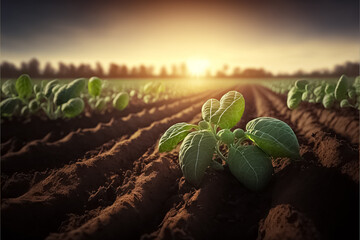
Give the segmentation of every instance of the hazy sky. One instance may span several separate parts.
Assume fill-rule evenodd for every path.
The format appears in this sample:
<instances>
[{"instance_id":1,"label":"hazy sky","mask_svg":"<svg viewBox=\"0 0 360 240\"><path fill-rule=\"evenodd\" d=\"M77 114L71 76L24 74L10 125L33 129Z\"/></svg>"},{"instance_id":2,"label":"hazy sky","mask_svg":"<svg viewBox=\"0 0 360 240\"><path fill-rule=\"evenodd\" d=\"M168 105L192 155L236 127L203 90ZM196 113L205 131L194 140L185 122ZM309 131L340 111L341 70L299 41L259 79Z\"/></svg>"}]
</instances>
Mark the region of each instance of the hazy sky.
<instances>
[{"instance_id":1,"label":"hazy sky","mask_svg":"<svg viewBox=\"0 0 360 240\"><path fill-rule=\"evenodd\" d=\"M195 58L208 60L213 70L224 65L246 67L262 67L275 73L282 72L292 72L300 69L309 70L332 67L347 60L359 61L359 0L327 1L313 1L305 0L297 2L284 0L266 1L205 1L194 3L194 1L130 1L92 1L44 0L40 1L16 0L1 0L1 59L18 63L36 56L42 63L49 61L56 65L58 61L79 63L80 62L94 63L98 61L106 65L112 62L130 65L151 64L157 67L164 65L169 66Z\"/></svg>"}]
</instances>

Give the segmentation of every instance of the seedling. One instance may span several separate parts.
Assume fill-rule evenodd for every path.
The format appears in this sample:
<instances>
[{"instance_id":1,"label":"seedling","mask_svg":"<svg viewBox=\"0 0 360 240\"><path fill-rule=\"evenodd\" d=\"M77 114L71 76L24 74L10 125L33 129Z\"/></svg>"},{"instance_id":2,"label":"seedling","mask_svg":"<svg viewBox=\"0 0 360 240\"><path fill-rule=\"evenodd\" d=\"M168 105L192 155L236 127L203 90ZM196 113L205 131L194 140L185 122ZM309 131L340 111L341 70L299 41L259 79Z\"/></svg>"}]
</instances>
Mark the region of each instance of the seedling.
<instances>
[{"instance_id":1,"label":"seedling","mask_svg":"<svg viewBox=\"0 0 360 240\"><path fill-rule=\"evenodd\" d=\"M128 93L124 92L120 92L122 93L117 94L113 100L113 104L114 108L115 108L121 111L122 110L126 108L129 102L129 97Z\"/></svg>"},{"instance_id":2,"label":"seedling","mask_svg":"<svg viewBox=\"0 0 360 240\"><path fill-rule=\"evenodd\" d=\"M289 109L295 109L300 105L301 101L306 101L312 103L321 103L326 108L331 108L337 105L342 108L349 107L355 108L359 108L360 86L360 77L356 78L352 85L350 79L343 75L339 79L336 84L328 83L322 81L310 83L305 80L297 80L293 86L288 93L287 98L287 105Z\"/></svg>"},{"instance_id":3,"label":"seedling","mask_svg":"<svg viewBox=\"0 0 360 240\"><path fill-rule=\"evenodd\" d=\"M244 185L248 188L255 191L263 189L268 183L271 178L273 171L271 157L288 157L294 159L299 158L299 146L298 141L292 129L284 122L274 118L266 117L261 117L254 119L247 123L245 131L239 128L232 131L230 130L241 120L245 107L245 101L241 93L235 91L231 91L223 95L219 102L217 99L210 99L203 104L202 109L202 116L203 120L197 125L185 123L178 123L170 127L162 136L159 143L159 152L167 152L172 150L182 141L179 154L179 163L186 180L195 185L199 185L206 171L209 166L217 170L222 169L222 164L217 161L219 158L227 164L232 174ZM250 140L254 145L244 144ZM221 146L228 150L222 153Z\"/></svg>"}]
</instances>

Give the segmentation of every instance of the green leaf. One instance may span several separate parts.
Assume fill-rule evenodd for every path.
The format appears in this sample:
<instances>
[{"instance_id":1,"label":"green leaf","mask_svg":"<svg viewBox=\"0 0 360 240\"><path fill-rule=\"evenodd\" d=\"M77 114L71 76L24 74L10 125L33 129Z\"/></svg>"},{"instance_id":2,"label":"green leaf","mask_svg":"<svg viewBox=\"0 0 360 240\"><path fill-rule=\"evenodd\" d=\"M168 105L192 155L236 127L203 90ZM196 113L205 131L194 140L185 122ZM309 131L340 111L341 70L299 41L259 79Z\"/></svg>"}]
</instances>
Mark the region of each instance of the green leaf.
<instances>
[{"instance_id":1,"label":"green leaf","mask_svg":"<svg viewBox=\"0 0 360 240\"><path fill-rule=\"evenodd\" d=\"M203 104L202 109L202 117L205 121L210 122L212 122L212 119L216 112L220 107L220 102L216 99L209 99Z\"/></svg>"},{"instance_id":2,"label":"green leaf","mask_svg":"<svg viewBox=\"0 0 360 240\"><path fill-rule=\"evenodd\" d=\"M268 155L256 146L252 145L247 145L249 146L230 147L229 153L227 161L230 170L233 175L246 187L254 191L258 191L264 188L269 182L271 178L273 171L271 160Z\"/></svg>"},{"instance_id":3,"label":"green leaf","mask_svg":"<svg viewBox=\"0 0 360 240\"><path fill-rule=\"evenodd\" d=\"M215 170L220 171L224 170L224 168L222 164L214 160L211 160L210 167L214 169Z\"/></svg>"},{"instance_id":4,"label":"green leaf","mask_svg":"<svg viewBox=\"0 0 360 240\"><path fill-rule=\"evenodd\" d=\"M95 97L100 95L102 88L102 81L101 79L96 77L91 77L88 84L88 91L91 96Z\"/></svg>"},{"instance_id":5,"label":"green leaf","mask_svg":"<svg viewBox=\"0 0 360 240\"><path fill-rule=\"evenodd\" d=\"M47 98L51 97L50 96L53 92L54 87L58 85L59 85L60 87L59 82L56 78L55 80L53 80L47 83L44 89L44 93Z\"/></svg>"},{"instance_id":6,"label":"green leaf","mask_svg":"<svg viewBox=\"0 0 360 240\"><path fill-rule=\"evenodd\" d=\"M38 99L32 99L29 103L29 110L33 113L39 110L40 106L40 103L36 100Z\"/></svg>"},{"instance_id":7,"label":"green leaf","mask_svg":"<svg viewBox=\"0 0 360 240\"><path fill-rule=\"evenodd\" d=\"M335 85L333 84L327 84L325 89L325 93L328 94L334 93L335 89Z\"/></svg>"},{"instance_id":8,"label":"green leaf","mask_svg":"<svg viewBox=\"0 0 360 240\"><path fill-rule=\"evenodd\" d=\"M221 97L220 102L220 107L216 112L212 120L213 123L219 126L223 129L229 129L233 127L240 121L244 111L245 107L245 101L241 93L240 93L236 91L230 91Z\"/></svg>"},{"instance_id":9,"label":"green leaf","mask_svg":"<svg viewBox=\"0 0 360 240\"><path fill-rule=\"evenodd\" d=\"M54 103L58 106L59 106L69 101L70 99L79 97L84 88L85 88L86 82L84 78L80 78L80 79L73 80L72 82L68 84L63 86L57 91L56 92L54 98Z\"/></svg>"},{"instance_id":10,"label":"green leaf","mask_svg":"<svg viewBox=\"0 0 360 240\"><path fill-rule=\"evenodd\" d=\"M21 110L21 116L26 116L30 114L30 110L28 106L23 106L23 108Z\"/></svg>"},{"instance_id":11,"label":"green leaf","mask_svg":"<svg viewBox=\"0 0 360 240\"><path fill-rule=\"evenodd\" d=\"M173 150L179 142L181 142L190 132L193 128L197 129L199 128L195 125L182 122L183 123L178 123L173 125L164 133L160 139L159 146L159 152L167 152Z\"/></svg>"},{"instance_id":12,"label":"green leaf","mask_svg":"<svg viewBox=\"0 0 360 240\"><path fill-rule=\"evenodd\" d=\"M288 93L287 98L287 105L289 109L294 109L298 107L302 99L302 92L300 91L294 86L295 87L292 87Z\"/></svg>"},{"instance_id":13,"label":"green leaf","mask_svg":"<svg viewBox=\"0 0 360 240\"><path fill-rule=\"evenodd\" d=\"M347 98L347 90L349 86L349 82L348 78L344 75L342 75L338 81L335 90L335 96L336 100L340 101Z\"/></svg>"},{"instance_id":14,"label":"green leaf","mask_svg":"<svg viewBox=\"0 0 360 240\"><path fill-rule=\"evenodd\" d=\"M214 153L215 152L216 140L214 136L210 131L206 130L202 130L194 132L187 135L182 144L180 148L179 159L179 163L184 176L186 180L195 185L199 185L205 173L206 169L210 164Z\"/></svg>"},{"instance_id":15,"label":"green leaf","mask_svg":"<svg viewBox=\"0 0 360 240\"><path fill-rule=\"evenodd\" d=\"M72 99L71 99L67 102L61 106L61 109L64 114L65 117L72 118L77 116L84 111L84 103L82 99L80 98L74 98Z\"/></svg>"},{"instance_id":16,"label":"green leaf","mask_svg":"<svg viewBox=\"0 0 360 240\"><path fill-rule=\"evenodd\" d=\"M308 91L306 91L302 93L301 101L302 99L302 101L306 101L310 99L309 98L310 95Z\"/></svg>"},{"instance_id":17,"label":"green leaf","mask_svg":"<svg viewBox=\"0 0 360 240\"><path fill-rule=\"evenodd\" d=\"M333 94L326 94L322 100L323 106L328 109L329 107L330 109L333 105L335 101L335 98Z\"/></svg>"},{"instance_id":18,"label":"green leaf","mask_svg":"<svg viewBox=\"0 0 360 240\"><path fill-rule=\"evenodd\" d=\"M322 97L325 93L325 87L326 86L323 85L316 87L314 90L315 97L316 95L317 97L320 96Z\"/></svg>"},{"instance_id":19,"label":"green leaf","mask_svg":"<svg viewBox=\"0 0 360 240\"><path fill-rule=\"evenodd\" d=\"M305 91L305 88L308 83L308 81L306 80L298 80L295 82L295 86L298 90L303 91Z\"/></svg>"},{"instance_id":20,"label":"green leaf","mask_svg":"<svg viewBox=\"0 0 360 240\"><path fill-rule=\"evenodd\" d=\"M360 96L360 76L357 76L354 81L353 85L355 89L356 94L359 96Z\"/></svg>"},{"instance_id":21,"label":"green leaf","mask_svg":"<svg viewBox=\"0 0 360 240\"><path fill-rule=\"evenodd\" d=\"M305 91L312 92L313 88L313 85L309 84L308 83L305 87Z\"/></svg>"},{"instance_id":22,"label":"green leaf","mask_svg":"<svg viewBox=\"0 0 360 240\"><path fill-rule=\"evenodd\" d=\"M340 107L343 108L348 107L352 107L352 106L348 101L347 99L343 99L340 103Z\"/></svg>"},{"instance_id":23,"label":"green leaf","mask_svg":"<svg viewBox=\"0 0 360 240\"><path fill-rule=\"evenodd\" d=\"M239 129L235 129L233 133L234 133L235 137L238 139L243 138L245 135L244 131L242 129L238 128Z\"/></svg>"},{"instance_id":24,"label":"green leaf","mask_svg":"<svg viewBox=\"0 0 360 240\"><path fill-rule=\"evenodd\" d=\"M16 97L11 97L13 98L8 98L2 101L1 100L0 107L1 116L5 117L9 117L13 115L17 110L18 109L20 108L22 104L22 100L20 98Z\"/></svg>"},{"instance_id":25,"label":"green leaf","mask_svg":"<svg viewBox=\"0 0 360 240\"><path fill-rule=\"evenodd\" d=\"M299 158L299 144L295 134L291 128L284 122L280 120L274 118L266 117L261 117L252 120L246 124L246 130L247 130L246 134L248 138L256 143L263 151L271 156L276 157L286 157Z\"/></svg>"},{"instance_id":26,"label":"green leaf","mask_svg":"<svg viewBox=\"0 0 360 240\"><path fill-rule=\"evenodd\" d=\"M348 97L351 99L355 99L357 94L356 93L356 89L354 88L350 88L352 89L348 89Z\"/></svg>"},{"instance_id":27,"label":"green leaf","mask_svg":"<svg viewBox=\"0 0 360 240\"><path fill-rule=\"evenodd\" d=\"M226 144L229 145L233 143L235 139L235 134L228 129L223 129L221 130L216 134L220 137L220 139L221 141Z\"/></svg>"},{"instance_id":28,"label":"green leaf","mask_svg":"<svg viewBox=\"0 0 360 240\"><path fill-rule=\"evenodd\" d=\"M34 84L33 89L34 93L36 94L40 92L41 92L41 85L39 84Z\"/></svg>"},{"instance_id":29,"label":"green leaf","mask_svg":"<svg viewBox=\"0 0 360 240\"><path fill-rule=\"evenodd\" d=\"M16 81L16 85L15 83L16 90L20 98L24 99L28 99L32 94L33 90L33 85L29 75L25 74L22 74Z\"/></svg>"},{"instance_id":30,"label":"green leaf","mask_svg":"<svg viewBox=\"0 0 360 240\"><path fill-rule=\"evenodd\" d=\"M315 100L316 103L318 103L322 102L324 95L320 96L317 96Z\"/></svg>"},{"instance_id":31,"label":"green leaf","mask_svg":"<svg viewBox=\"0 0 360 240\"><path fill-rule=\"evenodd\" d=\"M103 98L99 98L101 99L98 99L95 105L95 108L100 111L101 111L105 108L106 104L105 100Z\"/></svg>"},{"instance_id":32,"label":"green leaf","mask_svg":"<svg viewBox=\"0 0 360 240\"><path fill-rule=\"evenodd\" d=\"M42 92L38 92L36 95L36 99L39 101L41 101L45 99L45 94Z\"/></svg>"},{"instance_id":33,"label":"green leaf","mask_svg":"<svg viewBox=\"0 0 360 240\"><path fill-rule=\"evenodd\" d=\"M129 96L127 92L122 92L118 94L117 94L113 101L113 106L117 109L121 111L122 110L126 108L129 102Z\"/></svg>"},{"instance_id":34,"label":"green leaf","mask_svg":"<svg viewBox=\"0 0 360 240\"><path fill-rule=\"evenodd\" d=\"M17 94L16 88L15 85L15 81L10 79L6 81L5 81L2 86L2 91L5 95L9 97L14 96L18 95Z\"/></svg>"},{"instance_id":35,"label":"green leaf","mask_svg":"<svg viewBox=\"0 0 360 240\"><path fill-rule=\"evenodd\" d=\"M200 129L209 129L209 125L208 122L207 122L203 120L199 122L198 125Z\"/></svg>"}]
</instances>

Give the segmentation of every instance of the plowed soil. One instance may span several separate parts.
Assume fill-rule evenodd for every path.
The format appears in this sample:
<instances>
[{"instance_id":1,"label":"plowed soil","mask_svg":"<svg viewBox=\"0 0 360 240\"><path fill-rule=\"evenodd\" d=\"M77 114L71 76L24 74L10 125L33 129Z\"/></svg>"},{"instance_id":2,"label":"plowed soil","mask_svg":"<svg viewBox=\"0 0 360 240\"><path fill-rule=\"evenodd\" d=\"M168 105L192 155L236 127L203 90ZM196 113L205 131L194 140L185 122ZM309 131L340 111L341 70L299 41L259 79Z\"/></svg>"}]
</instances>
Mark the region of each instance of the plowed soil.
<instances>
[{"instance_id":1,"label":"plowed soil","mask_svg":"<svg viewBox=\"0 0 360 240\"><path fill-rule=\"evenodd\" d=\"M244 128L248 121L259 116L275 117L289 124L298 137L302 159L295 162L285 158L273 159L274 175L267 188L257 193L248 190L232 176L226 166L224 171L208 170L201 185L196 188L184 180L178 164L178 149L168 153L158 153L157 146L159 139L166 129L177 122L190 122L196 124L201 120L201 106L209 98L219 98L230 89L221 89L206 92L180 99L174 99L149 105L132 103L123 113L109 112L103 115L87 115L77 119L49 121L39 118L24 121L2 122L1 129L1 228L2 239L303 239L359 239L359 111L347 109L324 110L320 105L302 104L298 109L291 111L286 108L286 96L277 94L261 86L253 85L240 85L230 88L243 93L246 103L245 112L237 127Z\"/></svg>"}]
</instances>

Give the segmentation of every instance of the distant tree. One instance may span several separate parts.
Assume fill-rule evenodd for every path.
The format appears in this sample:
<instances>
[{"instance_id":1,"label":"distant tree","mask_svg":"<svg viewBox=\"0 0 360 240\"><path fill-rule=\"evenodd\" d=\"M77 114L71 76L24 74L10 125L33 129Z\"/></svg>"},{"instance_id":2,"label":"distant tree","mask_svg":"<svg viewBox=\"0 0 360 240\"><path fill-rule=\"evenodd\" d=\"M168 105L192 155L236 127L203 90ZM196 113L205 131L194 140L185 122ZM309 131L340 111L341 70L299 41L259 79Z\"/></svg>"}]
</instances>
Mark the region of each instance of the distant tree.
<instances>
[{"instance_id":1,"label":"distant tree","mask_svg":"<svg viewBox=\"0 0 360 240\"><path fill-rule=\"evenodd\" d=\"M297 77L304 77L308 75L302 70L300 69L296 71L293 75Z\"/></svg>"},{"instance_id":2,"label":"distant tree","mask_svg":"<svg viewBox=\"0 0 360 240\"><path fill-rule=\"evenodd\" d=\"M168 75L167 70L165 66L162 66L160 72L159 76L162 77L168 77Z\"/></svg>"},{"instance_id":3,"label":"distant tree","mask_svg":"<svg viewBox=\"0 0 360 240\"><path fill-rule=\"evenodd\" d=\"M357 62L346 62L342 65L336 65L333 70L333 75L336 76L340 76L343 74L345 74L349 76L358 76L359 74L359 63Z\"/></svg>"},{"instance_id":4,"label":"distant tree","mask_svg":"<svg viewBox=\"0 0 360 240\"><path fill-rule=\"evenodd\" d=\"M225 65L224 63L222 71L224 75L225 76L226 76L228 71L229 67L226 63Z\"/></svg>"},{"instance_id":5,"label":"distant tree","mask_svg":"<svg viewBox=\"0 0 360 240\"><path fill-rule=\"evenodd\" d=\"M90 64L81 64L78 66L77 73L80 75L78 76L85 77L90 77L95 75L94 72L94 70L92 69Z\"/></svg>"},{"instance_id":6,"label":"distant tree","mask_svg":"<svg viewBox=\"0 0 360 240\"><path fill-rule=\"evenodd\" d=\"M21 65L20 70L21 74L28 74L28 68L29 70L28 65L26 62L21 62Z\"/></svg>"},{"instance_id":7,"label":"distant tree","mask_svg":"<svg viewBox=\"0 0 360 240\"><path fill-rule=\"evenodd\" d=\"M171 68L172 68L171 75L173 77L179 77L179 72L177 67L174 63Z\"/></svg>"},{"instance_id":8,"label":"distant tree","mask_svg":"<svg viewBox=\"0 0 360 240\"><path fill-rule=\"evenodd\" d=\"M270 72L266 72L264 69L260 68L261 69L252 68L248 68L244 70L241 75L242 77L251 78L259 78L268 77L272 77L272 74Z\"/></svg>"},{"instance_id":9,"label":"distant tree","mask_svg":"<svg viewBox=\"0 0 360 240\"><path fill-rule=\"evenodd\" d=\"M35 78L39 78L40 76L40 63L36 58L32 58L28 63L27 68L27 72L31 77Z\"/></svg>"},{"instance_id":10,"label":"distant tree","mask_svg":"<svg viewBox=\"0 0 360 240\"><path fill-rule=\"evenodd\" d=\"M117 64L113 63L111 63L109 67L109 70L108 77L113 78L115 78L119 76L119 66Z\"/></svg>"},{"instance_id":11,"label":"distant tree","mask_svg":"<svg viewBox=\"0 0 360 240\"><path fill-rule=\"evenodd\" d=\"M146 66L142 65L140 65L139 69L138 76L142 78L148 77L147 70Z\"/></svg>"},{"instance_id":12,"label":"distant tree","mask_svg":"<svg viewBox=\"0 0 360 240\"><path fill-rule=\"evenodd\" d=\"M130 76L135 78L139 77L139 69L135 66L134 65L131 69L130 74Z\"/></svg>"},{"instance_id":13,"label":"distant tree","mask_svg":"<svg viewBox=\"0 0 360 240\"><path fill-rule=\"evenodd\" d=\"M235 67L233 70L233 72L232 76L235 77L240 77L241 76L241 72L239 67Z\"/></svg>"},{"instance_id":14,"label":"distant tree","mask_svg":"<svg viewBox=\"0 0 360 240\"><path fill-rule=\"evenodd\" d=\"M221 78L222 78L226 77L225 72L224 74L223 70L218 70L216 73L216 77Z\"/></svg>"},{"instance_id":15,"label":"distant tree","mask_svg":"<svg viewBox=\"0 0 360 240\"><path fill-rule=\"evenodd\" d=\"M82 74L78 73L78 70L76 66L72 63L68 65L68 74L70 77L77 78L81 77L81 75Z\"/></svg>"},{"instance_id":16,"label":"distant tree","mask_svg":"<svg viewBox=\"0 0 360 240\"><path fill-rule=\"evenodd\" d=\"M120 68L118 77L128 77L129 73L128 68L126 65L122 65Z\"/></svg>"},{"instance_id":17,"label":"distant tree","mask_svg":"<svg viewBox=\"0 0 360 240\"><path fill-rule=\"evenodd\" d=\"M55 70L51 64L52 63L48 62L45 65L45 66L42 76L45 78L54 78L55 76Z\"/></svg>"},{"instance_id":18,"label":"distant tree","mask_svg":"<svg viewBox=\"0 0 360 240\"><path fill-rule=\"evenodd\" d=\"M71 72L68 70L70 70L68 66L64 63L63 62L59 62L59 67L57 75L60 78L66 78L73 77L72 75L71 77L69 73Z\"/></svg>"},{"instance_id":19,"label":"distant tree","mask_svg":"<svg viewBox=\"0 0 360 240\"><path fill-rule=\"evenodd\" d=\"M12 63L5 61L1 63L1 78L15 78L19 76L20 74L19 69Z\"/></svg>"},{"instance_id":20,"label":"distant tree","mask_svg":"<svg viewBox=\"0 0 360 240\"><path fill-rule=\"evenodd\" d=\"M154 66L148 66L147 69L147 75L150 77L154 77Z\"/></svg>"},{"instance_id":21,"label":"distant tree","mask_svg":"<svg viewBox=\"0 0 360 240\"><path fill-rule=\"evenodd\" d=\"M100 78L103 78L104 76L104 71L102 66L101 63L97 62L96 65L96 67L94 71L94 75Z\"/></svg>"},{"instance_id":22,"label":"distant tree","mask_svg":"<svg viewBox=\"0 0 360 240\"><path fill-rule=\"evenodd\" d=\"M186 64L185 63L181 63L180 68L181 69L180 72L182 73L180 73L182 77L187 77L188 75L188 69Z\"/></svg>"}]
</instances>

